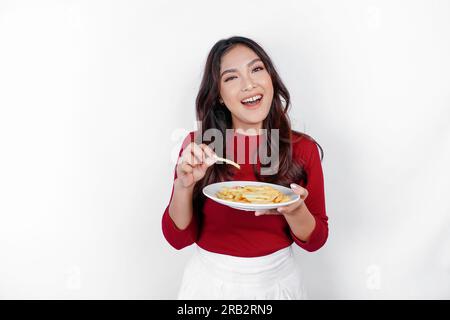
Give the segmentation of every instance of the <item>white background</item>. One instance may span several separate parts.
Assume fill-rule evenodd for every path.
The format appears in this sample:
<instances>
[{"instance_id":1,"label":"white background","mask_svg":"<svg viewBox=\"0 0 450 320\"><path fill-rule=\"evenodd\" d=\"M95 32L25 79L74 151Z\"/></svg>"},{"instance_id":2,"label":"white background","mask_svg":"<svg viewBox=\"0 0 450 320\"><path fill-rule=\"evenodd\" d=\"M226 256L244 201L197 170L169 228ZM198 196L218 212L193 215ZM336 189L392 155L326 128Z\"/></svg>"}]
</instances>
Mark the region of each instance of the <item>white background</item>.
<instances>
[{"instance_id":1,"label":"white background","mask_svg":"<svg viewBox=\"0 0 450 320\"><path fill-rule=\"evenodd\" d=\"M192 253L192 247L177 251L168 245L161 232L161 217L170 197L174 169L173 156L185 134L195 129L194 103L207 53L216 41L236 34L249 37L262 44L273 60L292 97L291 117L295 128L313 136L325 150L323 165L330 233L326 246L314 253L295 250L305 276L311 299L337 299L450 298L450 169L450 1L444 1L205 1L192 1L0 1L0 299L158 299L175 298L185 263Z\"/></svg>"}]
</instances>

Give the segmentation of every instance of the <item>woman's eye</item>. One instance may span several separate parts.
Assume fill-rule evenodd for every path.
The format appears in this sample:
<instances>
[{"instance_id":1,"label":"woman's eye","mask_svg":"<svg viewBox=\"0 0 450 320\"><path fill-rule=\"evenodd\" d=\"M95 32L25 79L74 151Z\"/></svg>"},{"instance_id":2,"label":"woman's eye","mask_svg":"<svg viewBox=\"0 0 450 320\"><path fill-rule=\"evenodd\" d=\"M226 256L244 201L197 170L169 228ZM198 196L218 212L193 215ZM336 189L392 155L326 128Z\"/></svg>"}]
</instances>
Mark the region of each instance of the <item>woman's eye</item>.
<instances>
[{"instance_id":1,"label":"woman's eye","mask_svg":"<svg viewBox=\"0 0 450 320\"><path fill-rule=\"evenodd\" d=\"M264 68L260 66L259 66L257 67L256 67L251 71L256 72L257 72L261 70L264 70ZM224 82L226 82L235 78L236 78L236 76L232 76L230 77L225 79Z\"/></svg>"},{"instance_id":2,"label":"woman's eye","mask_svg":"<svg viewBox=\"0 0 450 320\"><path fill-rule=\"evenodd\" d=\"M226 83L228 80L231 80L237 77L233 76L231 77L230 77L226 79L225 80Z\"/></svg>"}]
</instances>

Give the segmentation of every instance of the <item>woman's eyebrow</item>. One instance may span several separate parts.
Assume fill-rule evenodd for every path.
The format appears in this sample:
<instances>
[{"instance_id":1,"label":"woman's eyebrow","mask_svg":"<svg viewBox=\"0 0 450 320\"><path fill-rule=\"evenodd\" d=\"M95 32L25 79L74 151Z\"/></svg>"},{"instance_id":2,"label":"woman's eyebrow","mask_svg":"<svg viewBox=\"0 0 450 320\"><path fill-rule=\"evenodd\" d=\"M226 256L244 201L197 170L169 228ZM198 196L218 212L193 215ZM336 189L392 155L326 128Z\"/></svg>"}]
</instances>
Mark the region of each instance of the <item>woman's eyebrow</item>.
<instances>
[{"instance_id":1,"label":"woman's eyebrow","mask_svg":"<svg viewBox=\"0 0 450 320\"><path fill-rule=\"evenodd\" d=\"M235 72L238 70L233 68L234 69L228 69L222 72L220 76L220 79L224 74L228 73ZM262 61L261 60L260 58L256 58L254 59L247 64L247 66L251 66L253 64L258 61Z\"/></svg>"}]
</instances>

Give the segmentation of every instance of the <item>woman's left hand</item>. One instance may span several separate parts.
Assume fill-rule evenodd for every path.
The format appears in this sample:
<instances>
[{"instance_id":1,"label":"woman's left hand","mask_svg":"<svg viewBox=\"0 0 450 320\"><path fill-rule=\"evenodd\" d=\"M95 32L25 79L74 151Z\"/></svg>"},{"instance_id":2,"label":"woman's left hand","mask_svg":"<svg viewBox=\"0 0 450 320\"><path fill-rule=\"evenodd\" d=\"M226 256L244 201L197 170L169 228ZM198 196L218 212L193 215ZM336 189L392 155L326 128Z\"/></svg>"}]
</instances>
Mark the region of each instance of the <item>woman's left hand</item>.
<instances>
[{"instance_id":1,"label":"woman's left hand","mask_svg":"<svg viewBox=\"0 0 450 320\"><path fill-rule=\"evenodd\" d=\"M292 215L294 214L300 209L308 195L308 190L294 183L291 183L291 188L293 192L300 196L299 200L287 206L280 207L276 209L265 210L261 210L255 211L255 216L266 215Z\"/></svg>"}]
</instances>

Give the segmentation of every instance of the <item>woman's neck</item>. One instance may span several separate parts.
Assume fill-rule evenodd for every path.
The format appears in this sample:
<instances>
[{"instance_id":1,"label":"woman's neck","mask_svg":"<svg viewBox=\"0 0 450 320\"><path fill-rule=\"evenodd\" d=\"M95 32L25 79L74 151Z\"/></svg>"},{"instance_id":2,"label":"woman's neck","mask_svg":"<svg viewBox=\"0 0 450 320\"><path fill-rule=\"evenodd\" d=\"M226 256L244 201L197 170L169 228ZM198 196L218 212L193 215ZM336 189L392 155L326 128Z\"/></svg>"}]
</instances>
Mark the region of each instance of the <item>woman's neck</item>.
<instances>
[{"instance_id":1,"label":"woman's neck","mask_svg":"<svg viewBox=\"0 0 450 320\"><path fill-rule=\"evenodd\" d=\"M263 131L262 129L258 128L259 129L253 128L244 129L242 128L234 128L234 132L237 134L251 136L255 136L262 135Z\"/></svg>"}]
</instances>

